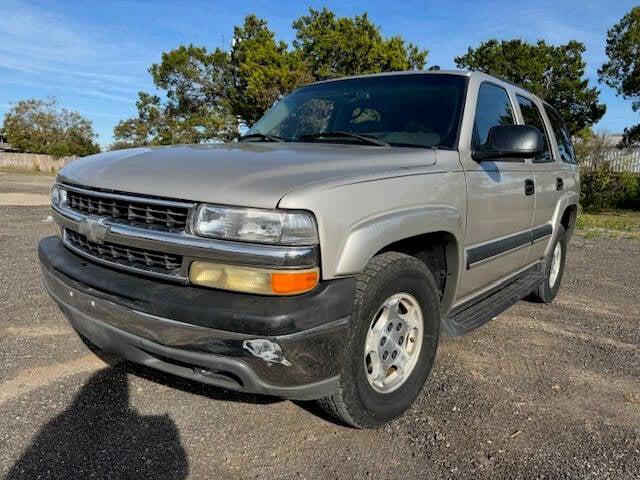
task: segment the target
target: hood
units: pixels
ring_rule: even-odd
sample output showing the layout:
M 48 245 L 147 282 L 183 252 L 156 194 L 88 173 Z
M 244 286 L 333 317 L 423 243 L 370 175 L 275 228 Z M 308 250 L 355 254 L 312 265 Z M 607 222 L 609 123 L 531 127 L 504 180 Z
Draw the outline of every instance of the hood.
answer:
M 106 152 L 74 161 L 62 169 L 59 174 L 60 181 L 81 186 L 184 200 L 253 207 L 275 208 L 282 197 L 293 190 L 314 183 L 365 173 L 434 164 L 435 152 L 425 149 L 334 144 L 262 142 L 242 142 L 226 144 L 188 145 L 142 148 Z

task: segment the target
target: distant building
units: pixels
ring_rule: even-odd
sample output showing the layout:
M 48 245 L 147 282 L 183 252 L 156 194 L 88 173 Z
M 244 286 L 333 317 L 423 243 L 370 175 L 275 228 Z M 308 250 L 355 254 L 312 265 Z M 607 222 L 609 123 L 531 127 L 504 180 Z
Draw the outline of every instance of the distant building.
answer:
M 16 151 L 8 142 L 7 144 L 6 138 L 4 135 L 0 134 L 0 152 L 6 151 L 7 152 L 12 152 Z
M 623 135 L 622 133 L 615 133 L 611 134 L 607 133 L 606 135 L 605 133 L 605 141 L 608 146 L 617 147 L 618 144 L 622 141 Z

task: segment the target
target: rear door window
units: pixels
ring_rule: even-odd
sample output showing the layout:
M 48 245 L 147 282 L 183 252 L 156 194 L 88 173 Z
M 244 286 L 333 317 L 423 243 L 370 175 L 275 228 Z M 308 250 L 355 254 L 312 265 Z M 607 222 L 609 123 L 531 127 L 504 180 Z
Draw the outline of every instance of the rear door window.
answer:
M 550 150 L 550 144 L 546 128 L 540 111 L 536 104 L 531 100 L 525 97 L 518 95 L 516 96 L 525 124 L 531 126 L 538 128 L 544 137 L 544 151 L 534 159 L 534 162 L 551 162 L 553 159 Z
M 558 150 L 560 154 L 560 159 L 564 162 L 573 164 L 577 163 L 576 160 L 570 133 L 560 115 L 556 110 L 545 104 L 545 108 L 555 134 Z
M 492 127 L 502 125 L 510 125 L 514 124 L 514 118 L 510 100 L 505 89 L 494 84 L 488 83 L 483 83 L 479 89 L 475 115 L 474 129 L 473 134 L 472 146 L 477 146 L 483 144 L 487 141 L 489 131 Z

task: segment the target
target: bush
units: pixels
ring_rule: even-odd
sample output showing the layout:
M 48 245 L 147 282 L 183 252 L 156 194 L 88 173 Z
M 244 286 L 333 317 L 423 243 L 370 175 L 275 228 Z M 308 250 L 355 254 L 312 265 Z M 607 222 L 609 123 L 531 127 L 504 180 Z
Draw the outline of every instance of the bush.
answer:
M 640 210 L 640 174 L 629 172 L 624 172 L 617 175 L 618 179 L 618 186 L 619 190 L 615 200 L 615 207 L 627 209 Z
M 581 172 L 581 189 L 580 202 L 583 209 L 589 211 L 617 208 L 640 210 L 640 175 L 632 172 L 613 172 L 607 163 L 603 163 L 592 170 Z

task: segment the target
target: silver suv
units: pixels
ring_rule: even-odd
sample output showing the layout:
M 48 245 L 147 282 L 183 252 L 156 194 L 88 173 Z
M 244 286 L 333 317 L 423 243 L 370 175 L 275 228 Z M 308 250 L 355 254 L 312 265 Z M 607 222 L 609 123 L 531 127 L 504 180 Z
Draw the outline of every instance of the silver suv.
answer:
M 357 427 L 377 427 L 401 415 L 418 396 L 432 368 L 440 334 L 460 335 L 480 326 L 524 297 L 550 303 L 560 287 L 568 239 L 574 228 L 580 181 L 569 134 L 558 112 L 525 89 L 482 73 L 437 71 L 397 73 L 331 80 L 302 87 L 281 100 L 239 140 L 235 143 L 141 148 L 103 153 L 74 162 L 60 172 L 52 192 L 52 208 L 61 235 L 41 240 L 39 251 L 45 286 L 84 340 L 101 349 L 166 372 L 230 389 L 302 400 L 316 400 L 340 420 Z

